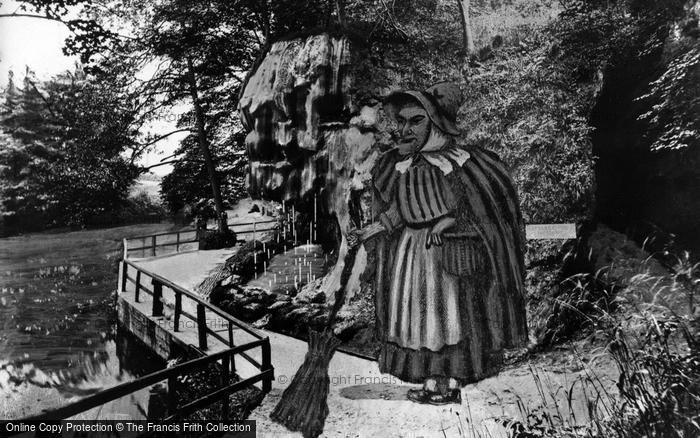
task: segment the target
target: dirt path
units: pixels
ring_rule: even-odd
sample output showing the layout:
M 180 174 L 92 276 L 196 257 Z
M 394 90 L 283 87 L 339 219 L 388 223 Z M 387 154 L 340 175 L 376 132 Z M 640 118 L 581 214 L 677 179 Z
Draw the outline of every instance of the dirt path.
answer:
M 217 250 L 207 250 L 186 252 L 151 258 L 140 259 L 134 260 L 139 266 L 164 277 L 180 286 L 192 291 L 218 267 L 224 263 L 237 249 L 237 247 Z
M 376 362 L 337 352 L 330 363 L 329 377 L 331 382 L 328 403 L 330 412 L 325 425 L 324 436 L 396 437 L 401 436 L 447 437 L 458 436 L 506 436 L 504 428 L 496 420 L 504 417 L 521 419 L 523 409 L 533 413 L 542 407 L 551 415 L 559 415 L 567 420 L 573 418 L 571 412 L 580 423 L 587 423 L 587 402 L 594 392 L 592 384 L 588 383 L 584 394 L 581 383 L 595 373 L 595 385 L 600 389 L 599 379 L 607 391 L 614 391 L 614 383 L 617 376 L 611 362 L 607 360 L 588 364 L 585 369 L 570 349 L 562 349 L 507 368 L 495 376 L 467 386 L 462 391 L 462 404 L 442 406 L 419 405 L 406 400 L 406 392 L 415 385 L 405 384 L 392 376 L 380 373 Z M 271 421 L 269 415 L 279 401 L 281 395 L 303 360 L 307 343 L 270 332 L 276 379 L 272 390 L 249 418 L 257 421 L 258 436 L 296 436 L 280 425 Z M 573 385 L 571 409 L 567 399 L 567 392 Z

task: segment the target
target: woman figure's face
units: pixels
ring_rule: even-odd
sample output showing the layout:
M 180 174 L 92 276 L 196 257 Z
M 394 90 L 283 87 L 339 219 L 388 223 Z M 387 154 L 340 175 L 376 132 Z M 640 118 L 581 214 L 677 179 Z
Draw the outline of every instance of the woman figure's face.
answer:
M 410 104 L 402 107 L 396 116 L 396 120 L 398 125 L 398 140 L 397 147 L 401 155 L 408 155 L 417 152 L 427 142 L 430 132 L 431 122 L 426 111 L 421 106 L 414 104 Z

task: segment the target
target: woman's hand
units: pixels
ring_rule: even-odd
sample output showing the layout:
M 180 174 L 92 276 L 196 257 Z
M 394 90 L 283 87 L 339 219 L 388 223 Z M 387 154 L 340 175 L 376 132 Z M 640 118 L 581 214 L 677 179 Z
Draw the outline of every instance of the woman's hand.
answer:
M 373 238 L 385 232 L 386 230 L 382 224 L 378 222 L 374 222 L 360 229 L 354 228 L 348 231 L 347 236 L 348 245 L 352 248 Z
M 443 242 L 443 238 L 442 233 L 454 225 L 456 221 L 453 217 L 446 216 L 436 223 L 432 228 L 428 236 L 426 243 L 426 248 L 430 248 L 432 245 L 437 246 L 442 246 Z
M 361 243 L 361 239 L 360 234 L 361 234 L 361 230 L 355 228 L 348 230 L 347 236 L 346 236 L 349 248 L 353 248 L 360 244 Z

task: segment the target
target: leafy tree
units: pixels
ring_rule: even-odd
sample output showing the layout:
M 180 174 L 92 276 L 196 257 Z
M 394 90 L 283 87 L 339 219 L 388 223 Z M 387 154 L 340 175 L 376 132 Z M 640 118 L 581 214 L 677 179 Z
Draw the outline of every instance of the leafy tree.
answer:
M 211 101 L 218 85 L 225 81 L 233 80 L 242 83 L 241 77 L 247 62 L 251 62 L 253 56 L 248 44 L 239 42 L 250 38 L 248 31 L 252 24 L 249 18 L 238 15 L 238 11 L 230 9 L 234 5 L 222 2 L 211 2 L 204 4 L 177 0 L 160 4 L 155 7 L 152 25 L 144 29 L 145 42 L 154 55 L 168 61 L 162 72 L 170 78 L 162 82 L 167 100 L 174 102 L 187 98 L 192 106 L 192 121 L 197 145 L 210 181 L 210 186 L 219 224 L 219 230 L 224 231 L 227 226 L 222 218 L 224 207 L 219 178 L 213 156 L 210 134 L 213 116 L 209 110 Z M 233 17 L 239 18 L 238 23 L 227 21 Z M 238 60 L 238 65 L 233 64 L 232 59 Z M 235 89 L 228 92 L 237 94 Z
M 648 75 L 653 78 L 648 85 L 646 93 L 637 96 L 646 108 L 640 115 L 649 138 L 651 150 L 678 149 L 697 143 L 699 128 L 698 116 L 700 109 L 698 98 L 700 89 L 697 85 L 700 74 L 700 54 L 698 20 L 698 8 L 692 6 L 697 2 L 682 0 L 623 0 L 610 2 L 598 0 L 571 0 L 564 3 L 565 8 L 553 29 L 563 51 L 561 61 L 581 78 L 588 77 L 642 60 L 646 60 L 645 71 L 638 73 Z
M 27 72 L 22 89 L 10 82 L 0 117 L 0 127 L 5 145 L 0 154 L 0 175 L 3 213 L 6 226 L 18 229 L 48 225 L 86 225 L 96 216 L 114 212 L 124 204 L 130 186 L 140 171 L 123 152 L 133 147 L 137 133 L 133 128 L 134 112 L 129 107 L 124 107 L 119 95 L 104 82 L 90 81 L 83 72 L 62 74 L 49 81 L 39 82 L 32 78 L 31 72 Z
M 578 83 L 572 79 L 570 69 L 552 60 L 547 35 L 540 33 L 520 42 L 519 46 L 499 48 L 488 62 L 474 68 L 465 93 L 469 98 L 463 110 L 463 129 L 467 136 L 467 141 L 497 152 L 509 166 L 517 187 L 525 221 L 529 223 L 579 222 L 590 218 L 594 187 L 591 130 L 587 117 L 594 102 L 594 84 L 590 82 Z
M 649 111 L 641 115 L 640 119 L 649 123 L 649 134 L 653 141 L 650 148 L 654 151 L 669 150 L 677 150 L 689 147 L 696 147 L 700 145 L 700 85 L 700 29 L 698 25 L 700 9 L 689 9 L 688 15 L 674 25 L 673 34 L 664 46 L 663 71 L 657 79 L 651 83 L 650 91 L 640 98 L 650 106 Z
M 107 30 L 91 17 L 86 17 L 79 13 L 77 17 L 68 17 L 71 11 L 75 12 L 92 4 L 93 0 L 18 0 L 19 6 L 17 10 L 10 13 L 0 14 L 0 19 L 10 19 L 19 17 L 40 19 L 60 22 L 66 25 L 71 34 L 66 41 L 64 52 L 68 54 L 75 54 L 80 55 L 82 63 L 88 63 L 92 57 L 107 47 L 107 42 L 117 37 L 116 33 Z
M 153 96 L 150 105 L 154 107 L 166 107 L 181 103 L 191 105 L 192 110 L 180 122 L 178 128 L 194 133 L 183 142 L 179 155 L 185 162 L 176 166 L 176 173 L 171 180 L 199 175 L 195 169 L 206 169 L 216 214 L 220 219 L 224 210 L 228 182 L 221 181 L 222 167 L 240 161 L 225 158 L 224 148 L 233 144 L 229 138 L 241 128 L 236 125 L 238 96 L 246 74 L 261 51 L 274 36 L 293 30 L 302 30 L 318 23 L 317 17 L 327 14 L 326 5 L 312 1 L 282 1 L 276 2 L 216 1 L 204 3 L 195 3 L 182 0 L 169 0 L 156 3 L 151 9 L 150 20 L 136 30 L 137 39 L 121 46 L 125 57 L 141 56 L 160 66 L 143 89 L 143 94 Z M 182 186 L 165 182 L 164 197 L 169 200 Z M 198 187 L 192 187 L 190 199 L 201 192 Z M 225 221 L 219 220 L 219 229 L 223 231 L 226 226 Z M 174 200 L 170 208 L 179 207 Z
M 58 126 L 45 122 L 49 114 L 44 98 L 29 77 L 30 72 L 27 71 L 23 88 L 17 87 L 11 73 L 6 91 L 6 98 L 0 116 L 2 130 L 0 156 L 0 173 L 2 212 L 7 227 L 12 228 L 24 223 L 29 228 L 36 227 L 46 220 L 48 205 L 48 195 L 45 191 L 42 176 L 49 173 L 52 162 L 59 156 L 51 141 L 59 132 Z
M 215 217 L 214 205 L 207 201 L 211 199 L 208 187 L 208 174 L 198 149 L 190 144 L 196 140 L 192 135 L 182 141 L 181 149 L 177 152 L 182 154 L 175 164 L 172 172 L 164 177 L 161 182 L 161 195 L 164 203 L 172 213 L 176 213 L 189 210 L 189 214 L 206 217 Z M 212 154 L 217 162 L 217 176 L 221 184 L 222 196 L 226 201 L 224 207 L 228 207 L 239 199 L 246 196 L 244 184 L 244 175 L 247 158 L 245 154 L 241 149 L 242 143 L 242 137 L 238 136 L 238 144 L 223 143 L 212 148 Z

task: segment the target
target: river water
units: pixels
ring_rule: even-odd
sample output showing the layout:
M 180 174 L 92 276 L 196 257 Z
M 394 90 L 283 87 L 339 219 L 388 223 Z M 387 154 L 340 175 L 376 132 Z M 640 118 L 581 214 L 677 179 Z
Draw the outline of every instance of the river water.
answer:
M 168 231 L 173 227 L 169 224 L 148 224 L 97 230 L 57 233 L 40 233 L 0 239 L 0 418 L 16 418 L 39 413 L 45 409 L 52 408 L 163 367 L 164 363 L 127 335 L 117 331 L 114 295 L 117 284 L 117 263 L 120 257 L 121 239 L 130 236 Z M 148 411 L 148 400 L 143 398 L 126 403 L 123 414 L 135 418 Z

